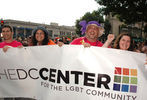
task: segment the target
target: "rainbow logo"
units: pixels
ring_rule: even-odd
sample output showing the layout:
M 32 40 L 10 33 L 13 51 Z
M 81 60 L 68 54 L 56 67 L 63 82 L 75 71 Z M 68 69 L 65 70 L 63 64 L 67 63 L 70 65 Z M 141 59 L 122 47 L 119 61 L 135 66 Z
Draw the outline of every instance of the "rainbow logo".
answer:
M 113 90 L 115 91 L 128 92 L 133 93 L 137 93 L 137 69 L 133 69 L 125 68 L 115 67 L 115 71 L 114 74 L 115 72 L 114 79 Z

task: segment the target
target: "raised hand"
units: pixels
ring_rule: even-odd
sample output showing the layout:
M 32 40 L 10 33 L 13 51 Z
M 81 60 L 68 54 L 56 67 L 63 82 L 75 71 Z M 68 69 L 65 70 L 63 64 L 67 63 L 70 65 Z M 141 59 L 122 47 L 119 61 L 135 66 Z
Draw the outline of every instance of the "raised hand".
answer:
M 114 34 L 109 34 L 107 37 L 107 39 L 103 46 L 101 47 L 105 47 L 108 48 L 114 39 L 115 38 Z
M 110 34 L 107 36 L 107 40 L 110 42 L 112 42 L 113 41 L 115 37 L 114 34 Z

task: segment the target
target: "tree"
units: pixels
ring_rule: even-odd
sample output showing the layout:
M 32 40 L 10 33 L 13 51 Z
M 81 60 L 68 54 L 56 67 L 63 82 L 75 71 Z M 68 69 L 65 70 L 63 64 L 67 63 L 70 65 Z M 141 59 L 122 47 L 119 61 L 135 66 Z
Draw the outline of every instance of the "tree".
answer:
M 113 17 L 114 16 L 117 16 L 118 19 L 123 22 L 127 24 L 134 24 L 138 22 L 141 22 L 142 23 L 141 30 L 141 35 L 142 37 L 142 33 L 144 28 L 144 23 L 146 23 L 147 21 L 147 1 L 145 0 L 95 0 L 98 4 L 103 6 L 103 10 L 105 15 L 107 15 L 111 13 Z
M 80 21 L 85 20 L 88 22 L 89 21 L 93 21 L 94 20 L 99 22 L 100 23 L 104 23 L 103 12 L 102 14 L 102 9 L 100 9 L 96 11 L 91 12 L 93 13 L 88 12 L 82 17 L 80 19 L 76 20 L 76 33 L 80 35 L 81 37 L 81 30 L 80 32 L 81 26 L 79 24 Z
M 114 15 L 118 15 L 117 16 L 120 20 L 121 21 L 126 23 L 127 24 L 132 24 L 138 22 L 147 22 L 147 1 L 145 0 L 95 0 L 97 3 L 103 6 L 104 14 L 108 15 L 108 14 L 112 13 L 113 17 Z

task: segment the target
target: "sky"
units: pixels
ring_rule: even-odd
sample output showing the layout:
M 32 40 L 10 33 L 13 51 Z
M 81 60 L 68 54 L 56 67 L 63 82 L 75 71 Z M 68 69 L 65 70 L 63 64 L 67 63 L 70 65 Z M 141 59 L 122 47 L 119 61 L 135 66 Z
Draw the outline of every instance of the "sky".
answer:
M 79 19 L 87 12 L 91 12 L 101 7 L 94 1 L 96 0 L 1 0 L 1 5 L 0 18 L 6 19 L 10 19 L 23 21 L 39 23 L 45 24 L 49 24 L 52 22 L 58 23 L 60 25 L 70 26 L 74 26 L 77 19 Z

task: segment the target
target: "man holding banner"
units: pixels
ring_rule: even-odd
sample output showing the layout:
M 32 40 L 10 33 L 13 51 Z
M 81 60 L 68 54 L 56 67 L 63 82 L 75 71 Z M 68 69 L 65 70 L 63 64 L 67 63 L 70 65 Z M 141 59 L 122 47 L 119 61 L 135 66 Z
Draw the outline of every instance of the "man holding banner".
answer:
M 113 34 L 109 34 L 108 39 L 103 46 L 103 43 L 98 40 L 98 36 L 99 38 L 102 34 L 103 35 L 104 30 L 102 26 L 96 21 L 89 21 L 87 24 L 86 21 L 82 21 L 79 23 L 82 27 L 81 29 L 82 33 L 81 33 L 82 35 L 85 34 L 85 37 L 81 37 L 74 40 L 69 44 L 76 45 L 82 45 L 80 44 L 84 45 L 84 47 L 96 46 L 101 47 L 108 47 L 106 44 L 112 43 L 110 42 L 114 39 L 114 35 Z
M 91 21 L 87 23 L 85 22 L 87 21 L 81 21 L 79 24 L 83 27 L 81 28 L 82 34 L 81 32 L 82 35 L 85 34 L 85 37 L 81 37 L 74 40 L 69 44 L 77 45 L 81 45 L 80 44 L 84 45 L 84 47 L 97 46 L 102 47 L 103 46 L 103 42 L 102 44 L 99 40 L 98 42 L 98 37 L 100 37 L 103 33 L 103 29 L 97 21 Z
M 17 47 L 21 48 L 22 46 L 23 45 L 19 42 L 15 40 L 13 40 L 13 33 L 14 35 L 12 27 L 8 25 L 4 25 L 2 28 L 2 33 L 4 40 L 4 41 L 0 43 L 0 48 L 3 48 L 3 51 L 6 52 L 9 48 L 13 47 Z M 25 98 L 27 99 L 23 98 L 3 98 L 5 99 L 0 98 L 0 100 L 31 100 L 33 99 Z
M 8 25 L 4 25 L 2 28 L 2 33 L 4 40 L 1 44 L 0 42 L 0 48 L 3 48 L 4 53 L 5 52 L 9 49 L 7 48 L 14 47 L 20 47 L 18 48 L 22 47 L 22 44 L 21 43 L 16 41 L 17 40 L 13 40 L 13 32 L 12 27 Z

